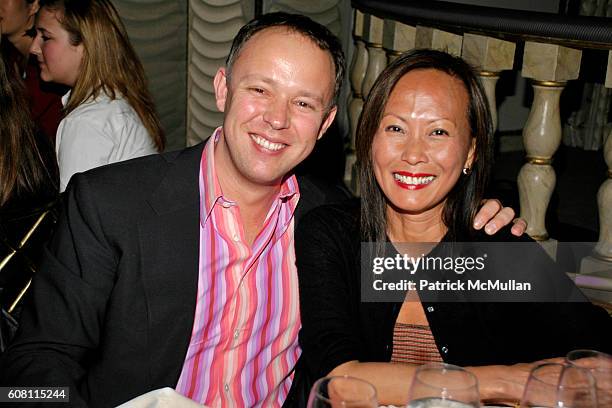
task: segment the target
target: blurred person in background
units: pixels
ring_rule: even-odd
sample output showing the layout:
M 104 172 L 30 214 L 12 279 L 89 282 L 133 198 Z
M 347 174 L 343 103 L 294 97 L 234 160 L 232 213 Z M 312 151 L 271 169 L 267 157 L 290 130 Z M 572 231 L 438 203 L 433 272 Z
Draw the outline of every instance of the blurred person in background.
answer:
M 27 100 L 26 106 L 30 107 L 31 116 L 37 126 L 50 141 L 54 142 L 57 128 L 62 117 L 61 95 L 67 91 L 63 86 L 41 82 L 38 64 L 35 58 L 28 53 L 34 37 L 34 19 L 39 7 L 38 0 L 0 0 L 0 33 L 4 39 L 0 45 L 1 51 L 7 65 L 5 69 L 14 70 L 14 74 L 24 82 L 26 90 Z
M 0 352 L 4 347 L 13 333 L 20 308 L 16 308 L 9 316 L 7 311 L 32 276 L 31 266 L 30 262 L 37 263 L 42 244 L 50 234 L 52 223 L 46 222 L 38 224 L 38 231 L 24 247 L 19 248 L 24 236 L 35 224 L 41 212 L 52 206 L 58 195 L 58 175 L 56 159 L 51 143 L 36 127 L 29 115 L 23 83 L 11 74 L 4 60 L 0 58 L 0 304 L 3 312 L 0 318 Z M 16 255 L 9 256 L 15 249 L 24 250 Z M 12 329 L 7 326 L 10 320 Z
M 36 23 L 36 36 L 30 50 L 38 59 L 43 80 L 68 86 L 70 90 L 62 99 L 65 117 L 60 124 L 57 132 L 56 145 L 60 174 L 60 191 L 64 191 L 73 174 L 103 165 L 160 152 L 164 147 L 164 135 L 149 91 L 143 67 L 128 38 L 127 33 L 114 6 L 107 0 L 41 0 Z

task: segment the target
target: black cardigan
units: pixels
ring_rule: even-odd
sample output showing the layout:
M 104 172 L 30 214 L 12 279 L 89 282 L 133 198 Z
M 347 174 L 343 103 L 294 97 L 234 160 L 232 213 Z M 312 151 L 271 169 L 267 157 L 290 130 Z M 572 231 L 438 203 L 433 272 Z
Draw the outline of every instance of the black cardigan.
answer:
M 296 252 L 300 290 L 301 323 L 300 342 L 303 352 L 296 370 L 293 393 L 306 395 L 313 381 L 327 374 L 339 365 L 350 360 L 387 362 L 391 359 L 393 329 L 402 303 L 361 303 L 360 278 L 360 266 L 359 201 L 354 201 L 349 204 L 319 207 L 305 216 L 296 231 Z M 565 355 L 570 349 L 591 348 L 609 352 L 612 347 L 612 320 L 603 310 L 588 303 L 422 303 L 440 354 L 445 362 L 463 366 L 518 363 Z M 515 237 L 506 229 L 491 237 L 483 233 L 478 235 L 476 241 L 514 241 L 528 239 Z M 559 272 L 555 278 L 562 282 L 569 278 Z

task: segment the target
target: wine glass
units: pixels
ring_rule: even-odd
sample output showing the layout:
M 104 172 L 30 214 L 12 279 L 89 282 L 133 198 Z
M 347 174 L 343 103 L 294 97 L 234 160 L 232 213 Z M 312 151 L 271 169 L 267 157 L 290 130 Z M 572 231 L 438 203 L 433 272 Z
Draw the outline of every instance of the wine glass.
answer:
M 311 390 L 308 401 L 307 407 L 312 408 L 335 407 L 360 408 L 377 408 L 378 406 L 376 391 L 375 387 L 367 381 L 348 376 L 334 376 L 322 378 L 316 381 Z
M 588 369 L 595 379 L 598 402 L 600 407 L 612 407 L 612 356 L 604 353 L 593 350 L 575 350 L 567 353 L 566 360 L 570 365 L 586 369 Z
M 592 408 L 597 407 L 597 402 L 595 390 L 595 380 L 588 370 L 573 366 L 555 363 L 545 363 L 537 366 L 531 370 L 520 405 L 521 408 L 536 407 L 559 408 L 569 407 L 574 408 Z
M 416 370 L 410 390 L 407 408 L 479 408 L 480 402 L 477 377 L 461 367 L 443 363 L 430 363 L 421 366 Z

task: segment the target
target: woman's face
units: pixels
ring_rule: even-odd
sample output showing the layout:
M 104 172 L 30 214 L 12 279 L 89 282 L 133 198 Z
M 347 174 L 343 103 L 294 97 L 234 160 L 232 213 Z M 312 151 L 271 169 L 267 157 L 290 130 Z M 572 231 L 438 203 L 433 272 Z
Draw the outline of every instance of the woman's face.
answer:
M 83 44 L 72 45 L 69 40 L 69 34 L 62 26 L 57 17 L 59 12 L 49 10 L 43 7 L 40 11 L 36 23 L 37 33 L 30 50 L 32 54 L 36 55 L 40 66 L 41 73 L 41 77 L 44 81 L 57 83 L 73 87 L 78 77 L 83 56 Z
M 467 116 L 468 106 L 468 96 L 466 88 L 461 81 L 441 71 L 430 69 L 420 69 L 409 72 L 399 80 L 390 96 L 372 143 L 372 157 L 375 176 L 384 194 L 396 211 L 405 214 L 421 214 L 431 211 L 437 211 L 441 214 L 447 196 L 461 175 L 463 168 L 471 166 L 474 147 Z
M 25 0 L 0 0 L 0 33 L 6 36 L 10 39 L 15 36 L 23 36 L 25 33 L 33 24 L 35 14 L 38 9 L 38 1 L 34 1 L 30 4 Z

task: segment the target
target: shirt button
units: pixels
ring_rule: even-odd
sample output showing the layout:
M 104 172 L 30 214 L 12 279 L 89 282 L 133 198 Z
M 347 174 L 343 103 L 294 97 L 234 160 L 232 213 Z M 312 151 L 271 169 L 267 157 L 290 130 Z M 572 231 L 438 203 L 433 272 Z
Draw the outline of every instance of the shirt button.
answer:
M 224 386 L 225 391 L 228 392 L 229 390 L 229 385 L 226 383 Z
M 240 239 L 238 235 L 234 235 L 233 238 L 234 241 L 238 242 Z
M 444 345 L 441 349 L 444 354 L 447 354 L 448 352 L 448 348 L 445 346 Z
M 237 339 L 239 336 L 239 330 L 235 330 L 234 335 L 234 339 Z
M 433 306 L 429 306 L 428 308 L 427 306 L 427 311 L 430 312 L 434 312 L 434 308 Z
M 228 208 L 232 205 L 231 204 L 227 202 L 223 202 L 222 205 L 224 208 Z

